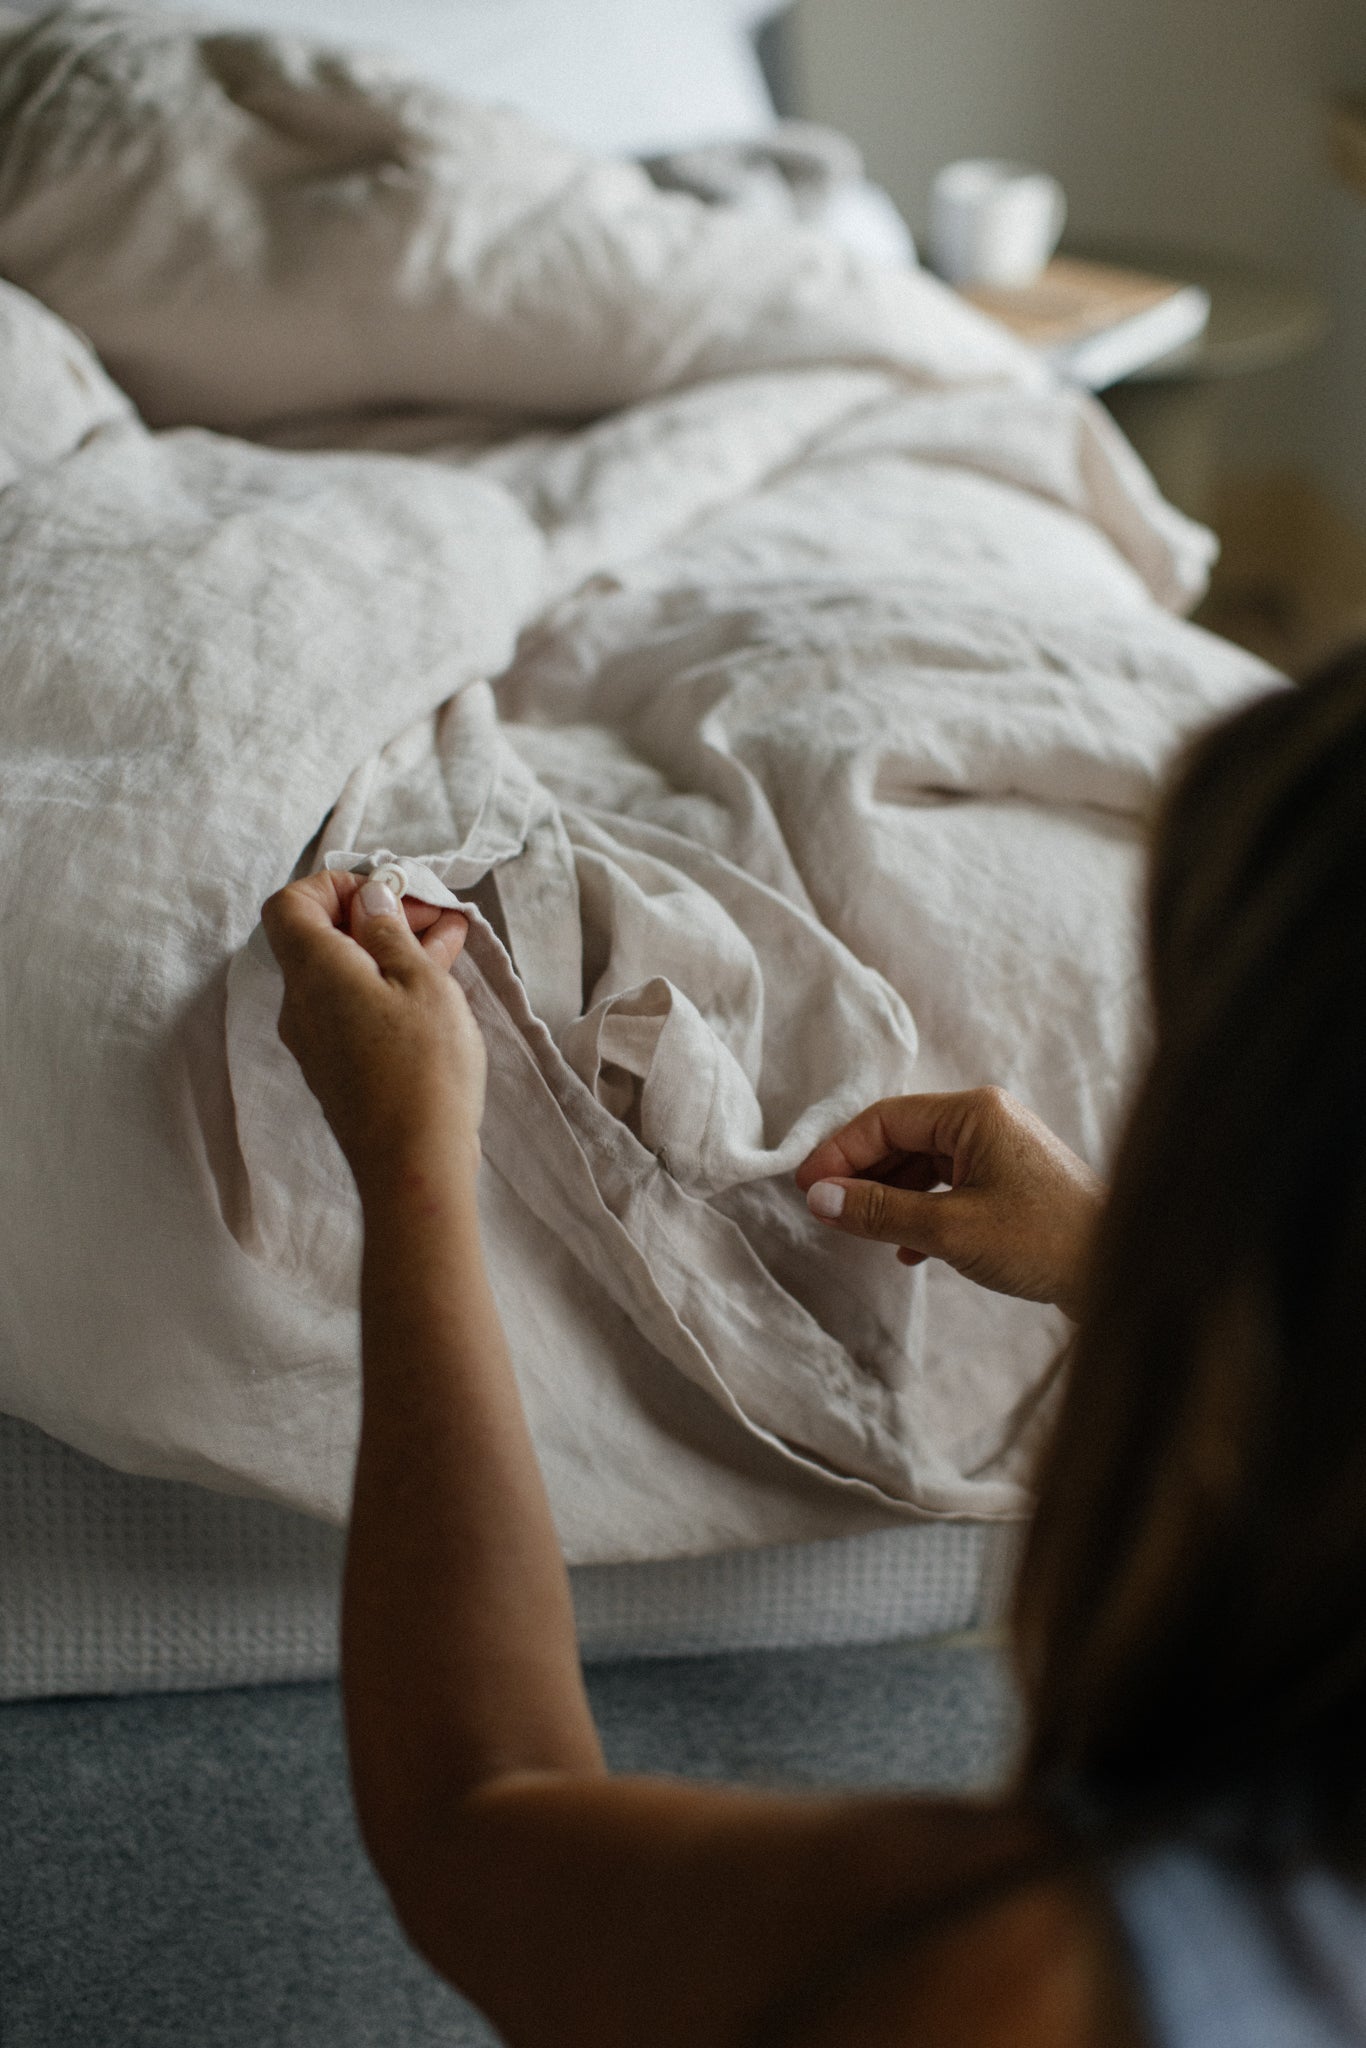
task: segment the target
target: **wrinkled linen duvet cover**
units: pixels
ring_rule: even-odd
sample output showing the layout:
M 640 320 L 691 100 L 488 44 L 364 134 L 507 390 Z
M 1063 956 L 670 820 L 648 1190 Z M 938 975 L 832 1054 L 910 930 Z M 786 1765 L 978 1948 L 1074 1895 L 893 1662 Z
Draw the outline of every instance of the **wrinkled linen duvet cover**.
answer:
M 820 239 L 657 193 L 633 167 L 582 157 L 504 112 L 444 100 L 385 71 L 302 46 L 92 9 L 0 24 L 0 855 L 4 871 L 2 1405 L 107 1461 L 343 1515 L 357 1420 L 357 1206 L 340 1155 L 275 1031 L 280 982 L 257 923 L 261 899 L 295 872 L 384 849 L 422 862 L 475 920 L 458 975 L 488 1039 L 491 1072 L 481 1195 L 492 1273 L 569 1557 L 625 1560 L 856 1531 L 907 1515 L 1018 1515 L 1061 1332 L 1056 1317 L 818 1230 L 790 1178 L 812 1143 L 879 1094 L 997 1081 L 1019 1092 L 1088 1157 L 1104 1159 L 1143 1032 L 1137 917 L 1143 829 L 1159 777 L 1181 737 L 1272 678 L 1177 616 L 1200 590 L 1210 543 L 1165 506 L 1107 419 L 923 275 L 878 269 Z

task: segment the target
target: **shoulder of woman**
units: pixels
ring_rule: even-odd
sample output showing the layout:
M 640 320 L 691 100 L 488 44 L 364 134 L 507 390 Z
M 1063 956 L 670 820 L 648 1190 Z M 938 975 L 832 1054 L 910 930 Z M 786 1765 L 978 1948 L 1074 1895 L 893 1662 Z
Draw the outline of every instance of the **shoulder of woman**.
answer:
M 902 1908 L 885 1915 L 792 2004 L 764 2048 L 932 2048 L 1143 2048 L 1146 2039 L 1118 1929 L 1100 1879 L 1062 1859 L 1054 1842 L 1010 1811 L 928 1810 L 920 1823 L 938 1839 L 939 1879 L 927 1872 Z
M 395 1898 L 411 1940 L 521 2048 L 777 2048 L 1092 2048 L 1128 2048 L 1125 2033 L 1102 2025 L 1111 1978 L 1104 1914 L 1053 1832 L 1035 1816 L 1003 1805 L 897 1796 L 784 1794 L 647 1779 L 555 1777 L 528 1773 L 482 1797 L 464 1815 L 453 1846 L 438 1827 Z

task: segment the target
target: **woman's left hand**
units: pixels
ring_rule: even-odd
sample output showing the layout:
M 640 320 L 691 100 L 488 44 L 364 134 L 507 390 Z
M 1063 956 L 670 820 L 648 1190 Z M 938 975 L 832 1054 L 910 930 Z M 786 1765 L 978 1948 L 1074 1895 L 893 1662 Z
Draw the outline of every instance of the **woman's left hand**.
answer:
M 1091 1243 L 1106 1193 L 1100 1179 L 1033 1112 L 998 1087 L 887 1099 L 873 1105 L 816 1148 L 795 1176 L 812 1212 L 831 1228 L 899 1246 L 898 1258 L 909 1266 L 938 1258 L 982 1287 L 1019 1298 L 1055 1303 L 1074 1321 L 1080 1314 Z
M 386 887 L 340 871 L 322 871 L 276 892 L 262 908 L 263 925 L 286 982 L 278 1029 L 327 1118 L 362 1190 L 376 1177 L 430 1159 L 477 1166 L 486 1072 L 484 1046 L 472 1013 L 450 970 L 464 943 L 469 923 L 456 912 L 413 903 L 402 906 Z

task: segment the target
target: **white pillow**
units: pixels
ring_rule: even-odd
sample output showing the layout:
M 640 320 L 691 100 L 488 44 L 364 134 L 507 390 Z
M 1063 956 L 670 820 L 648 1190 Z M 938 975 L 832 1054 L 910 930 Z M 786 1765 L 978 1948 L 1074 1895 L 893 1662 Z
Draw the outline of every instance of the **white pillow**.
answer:
M 787 9 L 792 0 L 731 0 L 731 11 L 744 28 L 752 33 Z
M 751 29 L 786 0 L 158 0 L 162 11 L 189 14 L 216 25 L 302 33 L 336 46 L 393 50 L 433 83 L 465 96 L 512 105 L 579 146 L 611 153 L 653 154 L 700 142 L 761 134 L 773 123 L 775 112 L 752 44 Z M 37 0 L 17 0 L 22 12 L 37 11 Z

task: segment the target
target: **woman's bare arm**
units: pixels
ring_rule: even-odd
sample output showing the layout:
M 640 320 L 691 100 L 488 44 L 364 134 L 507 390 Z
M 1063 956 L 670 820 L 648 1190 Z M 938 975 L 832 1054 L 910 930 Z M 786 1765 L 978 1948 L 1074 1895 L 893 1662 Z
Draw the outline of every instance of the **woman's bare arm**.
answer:
M 607 1776 L 582 1684 L 567 1577 L 481 1256 L 475 1203 L 483 1066 L 477 1031 L 448 969 L 464 937 L 460 919 L 436 920 L 420 945 L 397 914 L 363 915 L 351 877 L 324 875 L 294 886 L 267 905 L 267 927 L 287 977 L 281 1028 L 353 1164 L 366 1218 L 362 1287 L 363 1415 L 344 1594 L 343 1690 L 356 1803 L 366 1843 L 413 1942 L 521 2048 L 693 2048 L 796 2039 L 843 1958 L 857 1951 L 870 1926 L 1039 1855 L 1042 1833 L 1027 1817 L 979 1806 L 777 1795 Z
M 281 1026 L 346 1153 L 361 1196 L 365 1229 L 361 1284 L 362 1418 L 342 1611 L 345 1695 L 358 1806 L 371 1843 L 421 1825 L 429 1813 L 436 1758 L 445 1794 L 455 1797 L 505 1768 L 601 1774 L 603 1764 L 580 1675 L 569 1583 L 483 1263 L 476 1204 L 485 1056 L 476 1026 L 449 970 L 464 941 L 465 920 L 448 914 L 417 939 L 386 890 L 370 916 L 355 878 L 327 872 L 283 891 L 266 906 L 267 930 L 287 978 Z
M 458 1797 L 507 1769 L 601 1775 L 604 1766 L 581 1678 L 569 1584 L 483 1263 L 471 1159 L 407 1153 L 388 1161 L 360 1183 L 366 1224 L 362 1282 L 363 1411 L 344 1588 L 342 1641 L 347 1724 L 358 1803 L 377 1856 L 385 1827 L 420 1828 L 430 1813 L 434 1771 L 446 1797 Z M 396 1727 L 418 1762 L 395 1745 Z

